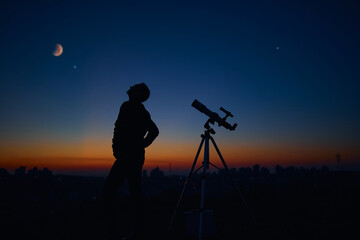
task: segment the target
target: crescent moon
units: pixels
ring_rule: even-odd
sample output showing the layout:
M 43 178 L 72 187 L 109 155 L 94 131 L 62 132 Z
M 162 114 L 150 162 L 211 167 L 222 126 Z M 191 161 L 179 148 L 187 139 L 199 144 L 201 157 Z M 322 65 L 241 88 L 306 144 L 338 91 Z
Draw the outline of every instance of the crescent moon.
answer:
M 57 57 L 60 56 L 63 52 L 63 48 L 61 44 L 56 44 L 55 49 L 52 53 L 52 55 Z

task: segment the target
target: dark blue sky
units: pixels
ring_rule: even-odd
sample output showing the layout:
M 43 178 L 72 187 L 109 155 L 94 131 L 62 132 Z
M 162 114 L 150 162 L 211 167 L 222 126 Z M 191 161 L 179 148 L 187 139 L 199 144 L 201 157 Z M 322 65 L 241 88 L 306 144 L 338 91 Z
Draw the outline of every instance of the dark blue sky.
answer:
M 217 113 L 222 105 L 236 116 L 228 121 L 239 123 L 238 129 L 233 133 L 219 128 L 217 137 L 221 142 L 246 151 L 246 147 L 260 148 L 291 149 L 296 149 L 295 154 L 310 149 L 317 149 L 312 158 L 325 157 L 318 152 L 324 152 L 331 162 L 337 152 L 341 152 L 351 161 L 360 161 L 360 89 L 359 76 L 360 8 L 356 1 L 115 1 L 53 1 L 1 1 L 0 6 L 0 96 L 1 159 L 17 154 L 8 153 L 8 148 L 17 144 L 21 147 L 38 142 L 51 142 L 65 148 L 66 156 L 73 153 L 63 145 L 82 142 L 86 139 L 93 138 L 110 145 L 113 126 L 120 104 L 127 99 L 126 90 L 135 83 L 144 82 L 149 86 L 152 94 L 146 105 L 161 130 L 158 144 L 171 142 L 175 146 L 187 142 L 198 142 L 206 117 L 190 106 L 195 97 Z M 62 44 L 64 51 L 60 57 L 54 57 L 51 53 L 56 43 Z

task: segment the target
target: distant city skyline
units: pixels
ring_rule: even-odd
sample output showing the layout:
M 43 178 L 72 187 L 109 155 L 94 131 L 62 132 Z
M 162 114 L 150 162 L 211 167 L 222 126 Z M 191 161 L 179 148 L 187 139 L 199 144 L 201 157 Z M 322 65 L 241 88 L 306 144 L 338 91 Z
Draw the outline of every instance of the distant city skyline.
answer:
M 230 168 L 258 164 L 272 168 L 277 164 L 288 166 L 337 166 L 336 154 L 340 153 L 344 169 L 360 168 L 360 74 L 358 70 L 360 49 L 360 8 L 358 2 L 312 1 L 240 1 L 203 2 L 193 1 L 123 2 L 109 3 L 94 1 L 66 1 L 54 0 L 35 3 L 27 1 L 8 1 L 0 3 L 0 147 L 0 167 L 14 169 L 20 166 L 47 168 L 60 171 L 96 172 L 109 170 L 113 161 L 111 142 L 114 125 L 121 103 L 127 100 L 126 90 L 135 83 L 146 82 L 152 93 L 145 105 L 160 130 L 159 138 L 146 151 L 146 168 L 156 167 L 165 168 L 171 163 L 173 171 L 190 168 L 196 153 L 207 117 L 190 106 L 195 98 L 221 115 L 219 108 L 223 107 L 233 113 L 234 118 L 229 118 L 229 123 L 238 123 L 237 130 L 231 131 L 215 126 L 215 139 Z M 62 48 L 54 55 L 55 44 L 61 44 Z M 211 154 L 217 162 L 216 154 Z

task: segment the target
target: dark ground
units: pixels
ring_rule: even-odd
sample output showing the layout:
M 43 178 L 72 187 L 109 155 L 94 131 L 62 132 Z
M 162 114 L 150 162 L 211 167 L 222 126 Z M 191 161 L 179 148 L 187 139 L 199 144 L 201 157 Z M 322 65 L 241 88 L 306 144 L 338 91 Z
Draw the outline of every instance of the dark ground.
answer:
M 353 239 L 358 233 L 360 172 L 330 172 L 326 170 L 288 169 L 278 169 L 277 174 L 270 174 L 266 171 L 257 171 L 253 169 L 232 170 L 234 177 L 247 201 L 250 209 L 256 220 L 254 224 L 238 193 L 233 189 L 231 183 L 222 173 L 208 175 L 207 182 L 206 208 L 213 210 L 213 235 L 204 239 Z M 35 171 L 31 173 L 12 175 L 1 170 L 0 184 L 1 239 L 105 239 L 106 230 L 100 195 L 105 178 L 95 177 L 55 176 L 48 172 Z M 176 176 L 167 177 L 155 171 L 148 177 L 144 177 L 144 190 L 146 209 L 146 220 L 145 239 L 192 239 L 187 232 L 187 227 L 195 225 L 198 221 L 192 222 L 186 218 L 185 211 L 198 208 L 200 203 L 200 176 L 194 176 L 184 198 L 171 231 L 166 231 L 185 179 L 184 177 Z M 129 226 L 130 206 L 126 186 L 119 191 L 119 214 L 123 217 L 118 227 L 126 230 Z

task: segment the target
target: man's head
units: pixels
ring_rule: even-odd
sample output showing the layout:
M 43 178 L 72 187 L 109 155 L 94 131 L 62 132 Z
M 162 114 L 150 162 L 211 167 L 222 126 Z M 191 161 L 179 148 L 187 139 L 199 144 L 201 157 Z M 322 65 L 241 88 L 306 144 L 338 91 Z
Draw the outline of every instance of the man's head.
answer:
M 130 87 L 130 88 L 127 92 L 130 101 L 142 102 L 146 101 L 149 97 L 150 95 L 150 91 L 148 87 L 143 83 L 139 83 L 141 84 L 136 84 Z

